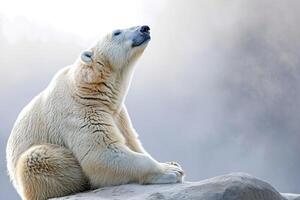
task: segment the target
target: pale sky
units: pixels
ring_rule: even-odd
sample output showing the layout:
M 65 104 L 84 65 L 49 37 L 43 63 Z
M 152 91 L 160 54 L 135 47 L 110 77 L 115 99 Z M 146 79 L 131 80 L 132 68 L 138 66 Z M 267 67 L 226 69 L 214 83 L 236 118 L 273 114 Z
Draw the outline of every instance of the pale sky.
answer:
M 13 41 L 19 37 L 17 33 L 18 29 L 12 24 L 18 18 L 25 18 L 35 24 L 46 27 L 51 27 L 56 30 L 68 34 L 73 34 L 84 39 L 89 38 L 93 38 L 97 34 L 104 34 L 116 28 L 125 28 L 139 24 L 151 23 L 151 15 L 156 13 L 163 8 L 164 3 L 161 0 L 158 7 L 158 2 L 154 1 L 150 3 L 142 0 L 128 0 L 124 1 L 120 0 L 112 0 L 108 1 L 94 0 L 79 1 L 65 0 L 64 1 L 58 0 L 47 1 L 31 0 L 22 1 L 14 0 L 2 1 L 0 8 L 0 16 L 4 17 L 3 32 L 8 39 Z

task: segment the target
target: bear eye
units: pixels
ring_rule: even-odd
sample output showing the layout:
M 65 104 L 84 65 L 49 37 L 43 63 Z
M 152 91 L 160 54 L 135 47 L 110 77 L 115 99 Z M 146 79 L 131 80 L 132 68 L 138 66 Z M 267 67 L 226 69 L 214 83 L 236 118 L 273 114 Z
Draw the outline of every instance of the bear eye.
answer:
M 114 31 L 113 35 L 116 36 L 121 34 L 121 31 L 119 30 L 115 30 L 117 31 Z

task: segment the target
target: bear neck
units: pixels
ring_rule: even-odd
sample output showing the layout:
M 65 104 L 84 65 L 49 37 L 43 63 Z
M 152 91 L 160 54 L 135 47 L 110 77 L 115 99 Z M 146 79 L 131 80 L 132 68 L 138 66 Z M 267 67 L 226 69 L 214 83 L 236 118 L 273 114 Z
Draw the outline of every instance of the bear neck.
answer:
M 125 100 L 131 83 L 132 77 L 134 73 L 134 69 L 135 69 L 133 65 L 130 65 L 122 67 L 122 71 L 121 69 L 119 73 L 118 72 L 115 81 L 115 86 L 119 91 L 118 97 L 118 101 L 116 105 L 117 109 L 117 111 L 120 111 L 121 108 L 124 103 Z
M 76 102 L 81 103 L 79 104 L 97 107 L 102 107 L 100 108 L 106 107 L 111 113 L 119 112 L 121 109 L 126 97 L 131 81 L 134 70 L 133 66 L 124 66 L 120 71 L 112 73 L 108 76 L 100 80 L 93 82 L 86 82 L 81 80 L 75 79 L 74 83 L 75 87 L 73 91 L 73 95 L 72 95 Z M 79 77 L 76 75 L 75 73 L 75 77 Z

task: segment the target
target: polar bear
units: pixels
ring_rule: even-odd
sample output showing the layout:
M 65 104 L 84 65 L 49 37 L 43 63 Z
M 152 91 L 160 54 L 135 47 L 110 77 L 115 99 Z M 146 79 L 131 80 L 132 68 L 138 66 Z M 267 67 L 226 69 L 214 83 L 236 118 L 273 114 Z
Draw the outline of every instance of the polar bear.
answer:
M 100 187 L 136 182 L 142 184 L 161 184 L 182 182 L 184 175 L 182 168 L 175 162 L 160 163 L 151 157 L 144 149 L 133 127 L 125 106 L 124 101 L 133 72 L 133 66 L 136 60 L 140 57 L 150 40 L 150 28 L 146 26 L 138 26 L 127 29 L 114 31 L 108 34 L 93 46 L 82 53 L 73 65 L 64 68 L 57 73 L 47 88 L 38 95 L 23 109 L 14 125 L 13 129 L 8 141 L 6 154 L 8 171 L 15 188 L 24 200 L 42 200 L 54 197 L 64 196 L 72 193 Z

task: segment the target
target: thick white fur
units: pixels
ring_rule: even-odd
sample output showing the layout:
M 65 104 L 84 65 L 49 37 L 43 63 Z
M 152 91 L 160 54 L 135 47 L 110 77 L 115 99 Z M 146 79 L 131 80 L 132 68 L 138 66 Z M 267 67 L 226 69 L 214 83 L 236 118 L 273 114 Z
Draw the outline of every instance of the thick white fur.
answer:
M 55 76 L 48 87 L 33 99 L 21 112 L 14 126 L 7 145 L 7 164 L 10 177 L 20 196 L 24 199 L 44 199 L 61 196 L 91 188 L 135 182 L 146 184 L 159 183 L 172 183 L 181 182 L 183 177 L 183 171 L 177 163 L 160 163 L 155 160 L 144 150 L 132 125 L 125 106 L 123 102 L 128 89 L 133 71 L 133 64 L 142 53 L 148 43 L 135 47 L 131 47 L 132 38 L 139 27 L 123 30 L 118 37 L 109 34 L 92 47 L 83 59 L 79 59 L 72 65 L 62 69 Z

